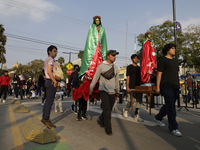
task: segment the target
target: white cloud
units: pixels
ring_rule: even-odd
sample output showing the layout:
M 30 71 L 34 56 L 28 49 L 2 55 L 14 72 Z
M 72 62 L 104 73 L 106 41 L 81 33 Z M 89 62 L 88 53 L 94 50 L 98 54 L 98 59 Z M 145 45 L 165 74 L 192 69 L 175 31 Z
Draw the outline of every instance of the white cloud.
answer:
M 190 24 L 199 25 L 200 25 L 200 18 L 189 18 L 186 20 L 182 20 L 178 21 L 178 20 L 176 21 L 180 22 L 180 23 L 182 27 L 182 29 L 184 29 L 190 25 Z
M 172 19 L 169 15 L 158 18 L 154 18 L 148 15 L 148 19 L 147 23 L 153 25 L 158 25 L 163 23 L 164 21 Z
M 57 6 L 50 2 L 48 2 L 45 0 L 13 0 L 7 1 L 9 0 L 2 0 L 0 4 L 0 14 L 1 16 L 10 17 L 25 18 L 29 18 L 34 21 L 39 22 L 44 20 L 48 17 L 43 13 L 38 11 L 41 11 L 41 9 L 50 12 L 54 12 L 59 9 Z

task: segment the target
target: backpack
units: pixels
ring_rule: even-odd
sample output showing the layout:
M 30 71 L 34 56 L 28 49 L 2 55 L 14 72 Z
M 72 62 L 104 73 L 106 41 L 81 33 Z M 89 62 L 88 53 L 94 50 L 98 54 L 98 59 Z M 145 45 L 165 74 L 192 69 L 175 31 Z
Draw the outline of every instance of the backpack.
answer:
M 56 68 L 56 72 L 54 72 L 55 77 L 56 81 L 60 81 L 64 79 L 63 71 L 62 70 L 60 66 L 57 62 L 55 62 Z M 49 58 L 47 62 L 48 65 L 48 61 L 52 58 Z

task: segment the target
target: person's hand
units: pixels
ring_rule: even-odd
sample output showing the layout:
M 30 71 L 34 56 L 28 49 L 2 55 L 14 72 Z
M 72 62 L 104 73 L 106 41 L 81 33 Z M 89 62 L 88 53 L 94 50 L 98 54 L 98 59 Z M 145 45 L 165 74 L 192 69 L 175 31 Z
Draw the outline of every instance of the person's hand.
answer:
M 156 88 L 156 94 L 160 94 L 160 88 Z
M 16 86 L 19 87 L 19 85 Z
M 43 90 L 43 87 L 41 87 L 41 90 Z
M 90 90 L 89 93 L 89 95 L 92 95 L 93 91 L 94 90 Z
M 57 87 L 57 81 L 54 82 L 54 87 Z
M 117 96 L 120 96 L 120 93 L 116 93 Z
M 66 90 L 66 93 L 69 93 L 69 90 Z
M 151 45 L 153 45 L 153 39 L 151 42 Z
M 127 92 L 130 93 L 130 89 L 131 88 L 127 87 Z

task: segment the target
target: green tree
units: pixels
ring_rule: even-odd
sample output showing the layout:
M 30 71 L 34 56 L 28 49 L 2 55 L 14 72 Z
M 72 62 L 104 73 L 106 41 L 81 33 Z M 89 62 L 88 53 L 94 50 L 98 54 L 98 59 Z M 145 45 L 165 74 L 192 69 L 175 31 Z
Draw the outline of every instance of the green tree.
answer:
M 59 57 L 58 60 L 58 64 L 59 62 L 61 66 L 65 61 L 66 60 L 62 57 Z
M 78 54 L 78 58 L 83 59 L 84 50 L 80 50 Z
M 184 48 L 182 49 L 182 53 L 185 58 L 187 58 L 187 63 L 184 65 L 188 67 L 192 67 L 194 66 L 197 71 L 200 71 L 200 67 L 199 69 L 200 63 L 200 25 L 189 25 L 185 30 L 184 34 L 185 40 L 183 46 L 184 44 Z
M 6 62 L 6 59 L 4 55 L 5 54 L 1 54 L 0 60 L 1 66 L 1 70 L 0 75 L 2 72 L 3 64 L 7 63 Z
M 168 20 L 166 21 L 160 25 L 157 25 L 150 27 L 148 31 L 151 31 L 152 33 L 151 35 L 157 51 L 158 57 L 158 61 L 159 59 L 159 58 L 163 56 L 162 52 L 162 48 L 163 48 L 165 44 L 170 43 L 174 43 L 174 35 L 173 22 L 172 22 Z M 182 56 L 181 49 L 182 51 L 182 45 L 185 39 L 183 34 L 182 31 L 177 31 L 177 44 L 178 56 Z M 137 36 L 138 41 L 138 45 L 142 47 L 142 43 L 145 37 L 145 34 L 139 34 L 141 35 Z M 141 50 L 138 52 L 137 53 L 141 59 Z
M 26 80 L 30 77 L 33 79 L 34 77 L 36 81 L 38 80 L 39 76 L 42 72 L 44 65 L 43 66 L 44 62 L 44 61 L 40 59 L 36 59 L 34 60 L 30 62 L 29 61 L 27 65 L 25 65 L 19 64 L 19 66 L 12 69 L 15 70 L 16 75 L 17 74 L 22 74 L 24 75 Z
M 2 24 L 0 24 L 0 62 L 2 66 L 5 62 L 6 64 L 6 60 L 4 55 L 6 52 L 4 45 L 5 46 L 6 45 L 6 41 L 7 39 L 5 35 L 4 34 L 5 29 L 4 28 Z M 2 72 L 2 68 L 1 66 L 1 70 Z M 1 75 L 1 71 L 0 73 Z

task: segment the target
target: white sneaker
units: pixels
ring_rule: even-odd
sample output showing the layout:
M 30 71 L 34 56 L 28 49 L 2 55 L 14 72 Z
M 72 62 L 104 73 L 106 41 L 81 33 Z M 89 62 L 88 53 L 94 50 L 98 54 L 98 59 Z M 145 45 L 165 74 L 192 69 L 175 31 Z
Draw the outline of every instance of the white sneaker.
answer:
M 44 103 L 41 103 L 41 106 L 44 106 Z
M 138 116 L 140 115 L 135 115 L 134 121 L 141 122 L 145 121 L 143 119 Z
M 123 116 L 126 118 L 128 118 L 128 111 L 125 110 L 125 108 L 123 108 Z
M 17 100 L 16 96 L 14 99 L 15 100 Z
M 27 96 L 25 94 L 25 98 L 27 98 Z
M 158 120 L 154 117 L 154 119 L 157 123 L 159 126 L 164 127 L 165 125 L 162 121 Z
M 60 113 L 63 113 L 63 110 L 60 110 Z
M 182 136 L 181 132 L 177 129 L 176 130 L 172 130 L 171 133 L 176 136 L 181 137 Z
M 56 109 L 55 112 L 58 112 Z
M 3 103 L 6 103 L 5 99 L 4 101 L 3 99 Z

